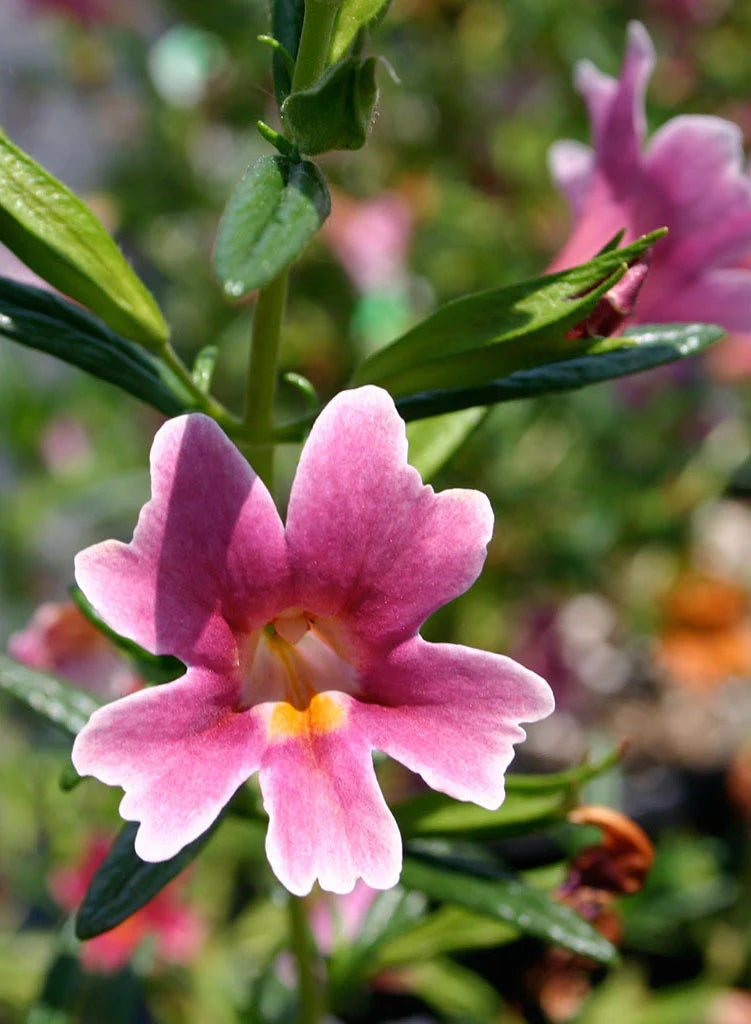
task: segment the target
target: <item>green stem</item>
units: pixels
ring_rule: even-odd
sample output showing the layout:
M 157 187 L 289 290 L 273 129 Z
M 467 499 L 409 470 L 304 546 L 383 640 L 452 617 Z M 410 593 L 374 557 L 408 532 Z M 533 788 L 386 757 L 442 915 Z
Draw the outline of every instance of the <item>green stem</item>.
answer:
M 202 391 L 193 379 L 189 370 L 168 341 L 159 354 L 162 360 L 169 368 L 193 399 L 196 407 L 212 417 L 230 434 L 236 432 L 240 422 L 223 404 L 216 400 L 213 396 Z
M 273 482 L 273 469 L 274 447 L 271 438 L 273 423 L 273 410 L 281 329 L 286 299 L 288 273 L 286 269 L 259 292 L 253 323 L 251 348 L 246 387 L 244 425 L 247 438 L 251 445 L 250 462 L 270 489 Z
M 290 937 L 290 945 L 297 962 L 299 998 L 300 1002 L 298 1019 L 301 1024 L 320 1024 L 323 1018 L 323 1002 L 320 990 L 315 977 L 312 950 L 312 944 L 308 928 L 305 899 L 290 894 L 288 898 Z
M 292 83 L 292 92 L 304 89 L 315 83 L 325 69 L 331 35 L 338 10 L 342 0 L 305 0 L 305 9 L 303 25 Z

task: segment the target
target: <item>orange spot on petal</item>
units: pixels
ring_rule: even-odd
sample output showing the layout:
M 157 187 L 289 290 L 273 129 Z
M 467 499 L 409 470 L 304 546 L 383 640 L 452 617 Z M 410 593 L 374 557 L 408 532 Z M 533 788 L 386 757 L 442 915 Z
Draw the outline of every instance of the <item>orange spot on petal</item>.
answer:
M 279 702 L 274 709 L 269 724 L 269 733 L 271 737 L 287 738 L 300 736 L 304 734 L 323 734 L 333 731 L 344 722 L 346 715 L 345 710 L 335 701 L 323 694 L 315 694 L 306 708 L 299 709 L 287 702 Z

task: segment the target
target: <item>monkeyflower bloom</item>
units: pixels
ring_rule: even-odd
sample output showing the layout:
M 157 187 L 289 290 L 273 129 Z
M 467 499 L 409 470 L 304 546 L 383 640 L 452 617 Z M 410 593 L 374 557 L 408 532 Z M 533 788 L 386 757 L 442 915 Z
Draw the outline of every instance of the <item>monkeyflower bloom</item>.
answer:
M 99 973 L 116 972 L 126 965 L 144 940 L 151 939 L 154 943 L 156 957 L 160 962 L 177 964 L 190 962 L 199 951 L 205 935 L 204 923 L 196 912 L 185 902 L 181 891 L 184 886 L 183 879 L 179 879 L 164 888 L 150 901 L 114 928 L 82 944 L 80 961 L 87 970 Z M 108 852 L 111 842 L 103 836 L 91 838 L 80 864 L 55 870 L 49 880 L 50 891 L 60 906 L 70 911 L 76 910 L 82 901 L 95 874 Z
M 467 589 L 481 570 L 492 529 L 492 512 L 484 494 L 464 489 L 435 494 L 409 465 L 404 425 L 387 393 L 370 386 L 338 395 L 318 417 L 301 456 L 284 527 L 266 487 L 213 421 L 197 413 L 174 419 L 161 428 L 152 447 L 152 499 L 142 510 L 131 544 L 107 541 L 80 552 L 75 562 L 78 584 L 111 627 L 155 653 L 176 655 L 189 669 L 174 682 L 140 691 L 97 710 L 75 741 L 72 758 L 78 772 L 126 790 L 120 809 L 123 818 L 140 821 L 135 850 L 147 862 L 168 859 L 207 829 L 239 786 L 257 770 L 269 824 L 265 849 L 272 868 L 290 892 L 307 894 L 316 878 L 327 891 L 349 892 L 359 877 L 376 889 L 395 885 L 401 869 L 401 838 L 375 778 L 371 751 L 383 750 L 450 796 L 496 809 L 504 797 L 503 774 L 524 734 L 518 723 L 544 717 L 552 711 L 553 697 L 545 681 L 508 658 L 456 645 L 427 643 L 417 630 L 432 612 Z
M 751 179 L 744 173 L 741 130 L 733 123 L 713 116 L 685 115 L 673 118 L 655 133 L 645 148 L 644 92 L 654 65 L 654 48 L 643 25 L 633 21 L 629 27 L 626 54 L 619 81 L 602 73 L 586 60 L 576 70 L 576 86 L 586 101 L 592 123 L 593 149 L 571 140 L 561 140 L 551 147 L 549 159 L 552 176 L 568 200 L 574 220 L 572 234 L 549 268 L 554 272 L 589 260 L 623 227 L 626 242 L 666 225 L 670 234 L 655 245 L 650 271 L 642 286 L 632 322 L 713 322 L 734 333 L 751 333 Z

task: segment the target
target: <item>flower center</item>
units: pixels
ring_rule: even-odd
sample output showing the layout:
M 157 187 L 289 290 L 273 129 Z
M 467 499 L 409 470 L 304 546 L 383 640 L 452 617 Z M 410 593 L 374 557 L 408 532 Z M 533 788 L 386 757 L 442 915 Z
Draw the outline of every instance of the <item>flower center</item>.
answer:
M 325 733 L 337 728 L 347 719 L 347 703 L 343 695 L 354 693 L 357 682 L 357 674 L 354 668 L 336 649 L 328 623 L 303 610 L 293 608 L 284 611 L 265 626 L 251 635 L 245 665 L 239 710 L 261 705 L 265 706 L 268 733 L 273 738 Z

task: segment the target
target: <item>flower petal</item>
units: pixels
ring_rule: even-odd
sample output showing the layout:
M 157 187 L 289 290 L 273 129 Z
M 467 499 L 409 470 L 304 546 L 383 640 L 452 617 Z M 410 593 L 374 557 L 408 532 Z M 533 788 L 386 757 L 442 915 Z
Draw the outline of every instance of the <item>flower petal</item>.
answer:
M 519 723 L 540 720 L 551 713 L 555 704 L 552 692 L 545 681 L 509 658 L 457 645 L 428 643 L 417 636 L 392 652 L 386 660 L 361 683 L 367 700 L 353 702 L 352 719 L 375 749 L 383 751 L 422 776 L 430 787 L 490 809 L 498 808 L 504 797 L 504 773 L 513 756 L 513 744 L 525 739 Z
M 645 183 L 635 212 L 638 232 L 666 224 L 670 229 L 669 236 L 661 244 L 661 262 L 668 264 L 673 275 L 687 278 L 700 273 L 706 266 L 719 263 L 726 265 L 747 254 L 751 243 L 751 181 L 744 172 L 742 133 L 736 125 L 721 118 L 701 115 L 675 117 L 662 127 L 653 137 L 644 160 Z
M 548 165 L 551 176 L 558 189 L 565 195 L 574 217 L 580 215 L 589 184 L 594 164 L 594 152 L 590 147 L 571 139 L 563 139 L 552 144 L 548 151 Z
M 176 655 L 190 665 L 225 666 L 235 663 L 235 635 L 263 624 L 278 609 L 286 578 L 286 560 L 282 525 L 268 490 L 216 424 L 206 416 L 195 414 L 171 420 L 158 431 L 151 452 L 152 499 L 142 510 L 131 544 L 107 541 L 84 550 L 76 558 L 76 579 L 84 592 L 110 626 L 155 653 Z
M 266 734 L 258 712 L 235 712 L 237 687 L 209 672 L 193 669 L 176 682 L 138 692 L 98 709 L 78 736 L 73 746 L 72 759 L 77 772 L 126 789 L 119 809 L 123 818 L 142 822 L 134 845 L 139 856 L 148 862 L 169 859 L 208 828 L 237 789 L 258 767 Z
M 644 26 L 635 20 L 628 25 L 626 54 L 619 79 L 615 81 L 602 73 L 587 61 L 580 62 L 576 70 L 576 86 L 587 102 L 593 124 L 593 141 L 598 165 L 606 170 L 616 194 L 625 194 L 633 190 L 633 174 L 639 169 L 641 145 L 645 134 L 644 94 L 655 63 L 654 47 Z
M 660 320 L 671 322 L 703 322 L 719 324 L 727 330 L 743 332 L 751 329 L 751 269 L 733 267 L 725 269 L 710 269 L 694 280 L 677 282 L 665 293 L 650 290 L 646 285 L 638 304 L 638 318 L 640 322 L 654 322 Z
M 405 427 L 388 393 L 377 387 L 366 387 L 337 395 L 318 418 L 305 447 L 291 493 L 287 522 L 287 536 L 297 604 L 320 615 L 339 618 L 369 651 L 387 649 L 414 632 L 433 611 L 466 590 L 480 573 L 492 528 L 492 511 L 485 495 L 471 490 L 452 490 L 437 494 L 422 483 L 416 470 L 408 464 Z
M 362 737 L 348 724 L 333 731 L 310 732 L 305 735 L 270 743 L 264 755 L 260 775 L 261 788 L 270 820 L 266 843 L 267 857 L 274 872 L 284 886 L 296 895 L 306 895 L 317 878 L 324 890 L 340 893 L 350 892 L 360 876 L 372 888 L 384 889 L 397 884 L 401 868 L 401 841 L 398 829 L 380 791 L 373 767 L 371 751 Z

